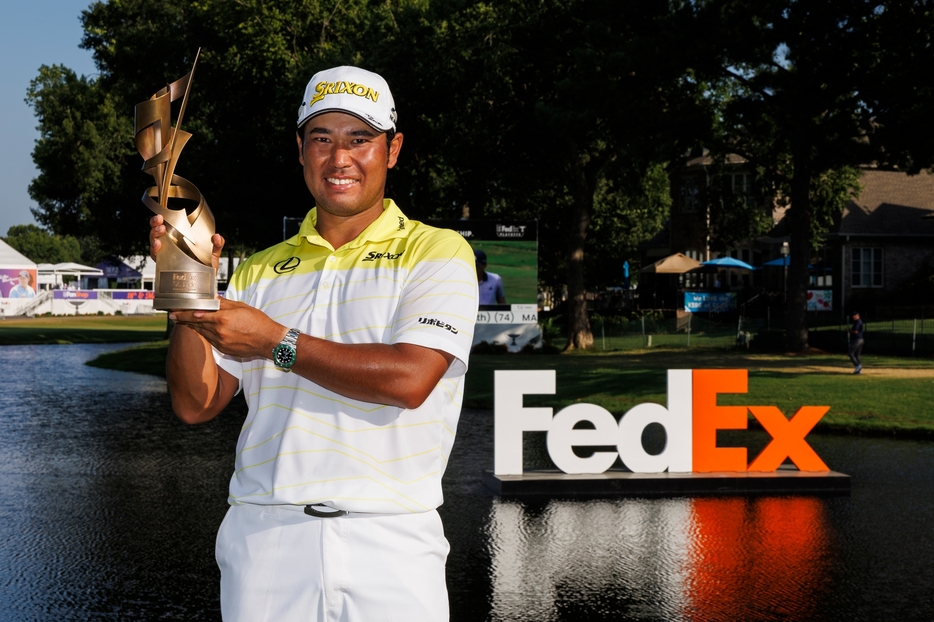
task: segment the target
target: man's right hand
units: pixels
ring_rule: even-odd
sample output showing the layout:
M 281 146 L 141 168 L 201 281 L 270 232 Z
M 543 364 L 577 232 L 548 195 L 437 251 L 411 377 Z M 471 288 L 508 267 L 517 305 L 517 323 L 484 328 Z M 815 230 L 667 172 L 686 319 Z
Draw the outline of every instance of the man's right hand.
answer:
M 150 256 L 154 261 L 161 248 L 163 242 L 159 239 L 166 234 L 166 228 L 162 215 L 156 214 L 149 220 L 150 226 L 149 240 L 150 242 Z M 215 233 L 212 237 L 212 266 L 217 270 L 219 266 L 219 261 L 225 242 L 224 238 L 219 234 Z

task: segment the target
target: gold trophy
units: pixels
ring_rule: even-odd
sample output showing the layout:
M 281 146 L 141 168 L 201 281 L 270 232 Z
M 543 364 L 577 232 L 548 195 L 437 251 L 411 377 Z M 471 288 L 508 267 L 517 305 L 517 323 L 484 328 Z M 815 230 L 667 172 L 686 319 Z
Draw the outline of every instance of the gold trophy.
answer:
M 218 310 L 216 271 L 212 264 L 212 237 L 215 231 L 214 217 L 203 196 L 194 184 L 174 173 L 180 153 L 192 135 L 180 129 L 188 99 L 193 75 L 200 53 L 199 49 L 190 72 L 135 107 L 135 140 L 138 151 L 145 160 L 143 170 L 154 177 L 156 185 L 147 189 L 142 198 L 143 203 L 152 211 L 163 216 L 166 233 L 161 239 L 162 247 L 156 258 L 153 308 L 161 310 L 185 309 Z M 182 101 L 175 127 L 171 123 L 171 104 L 181 97 Z M 169 199 L 185 202 L 190 209 L 169 209 Z

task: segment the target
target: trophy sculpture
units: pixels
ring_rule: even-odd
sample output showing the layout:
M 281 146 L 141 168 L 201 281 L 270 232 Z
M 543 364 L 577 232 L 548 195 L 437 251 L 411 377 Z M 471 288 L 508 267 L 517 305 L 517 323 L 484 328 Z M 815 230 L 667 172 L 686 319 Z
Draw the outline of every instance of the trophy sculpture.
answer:
M 148 100 L 135 106 L 135 143 L 144 160 L 143 170 L 153 176 L 156 185 L 147 189 L 142 198 L 143 203 L 152 211 L 163 216 L 166 233 L 161 239 L 162 247 L 156 258 L 153 308 L 160 310 L 186 309 L 218 310 L 216 269 L 212 266 L 212 237 L 214 233 L 214 217 L 204 198 L 195 185 L 174 173 L 180 153 L 192 135 L 180 129 L 188 99 L 193 75 L 200 53 L 199 49 L 190 72 L 156 93 Z M 171 127 L 171 103 L 182 97 L 177 123 Z M 193 210 L 169 208 L 169 199 L 185 201 Z

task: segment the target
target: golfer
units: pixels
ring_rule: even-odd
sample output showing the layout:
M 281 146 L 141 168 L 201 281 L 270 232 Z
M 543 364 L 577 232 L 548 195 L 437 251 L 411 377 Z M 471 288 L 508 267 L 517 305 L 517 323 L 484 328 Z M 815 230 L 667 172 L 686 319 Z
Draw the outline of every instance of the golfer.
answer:
M 441 480 L 454 440 L 476 313 L 478 290 L 471 249 L 459 235 L 411 220 L 383 193 L 388 169 L 396 165 L 404 139 L 396 129 L 396 110 L 387 83 L 379 75 L 351 66 L 319 71 L 307 85 L 298 116 L 297 148 L 306 184 L 315 202 L 295 237 L 251 256 L 233 275 L 219 311 L 173 311 L 170 316 L 179 323 L 168 349 L 167 374 L 174 412 L 187 423 L 212 420 L 241 390 L 250 408 L 239 438 L 229 492 L 230 507 L 217 535 L 216 557 L 221 570 L 221 609 L 225 621 L 436 621 L 449 619 L 444 570 L 448 547 L 436 508 L 442 503 Z M 151 253 L 159 253 L 165 228 L 159 215 L 151 218 Z M 215 234 L 213 256 L 219 258 L 224 240 Z
M 481 305 L 506 304 L 506 301 L 502 279 L 499 275 L 486 270 L 487 262 L 487 258 L 486 253 L 482 250 L 476 249 L 474 253 L 479 291 L 479 301 Z

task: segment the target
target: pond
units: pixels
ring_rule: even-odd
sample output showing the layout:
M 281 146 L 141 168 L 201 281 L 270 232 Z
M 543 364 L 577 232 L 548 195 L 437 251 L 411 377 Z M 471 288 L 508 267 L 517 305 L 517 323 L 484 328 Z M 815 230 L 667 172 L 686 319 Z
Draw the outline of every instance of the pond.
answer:
M 452 548 L 447 569 L 453 621 L 670 620 L 925 620 L 934 618 L 934 529 L 934 443 L 815 435 L 808 439 L 830 468 L 852 475 L 852 494 L 840 497 L 776 496 L 522 501 L 496 498 L 479 483 L 482 470 L 492 467 L 492 414 L 484 411 L 464 411 L 444 486 L 445 502 L 440 510 Z M 213 557 L 214 535 L 226 509 L 226 487 L 243 410 L 238 406 L 206 426 L 186 426 L 172 416 L 163 379 L 91 368 L 82 363 L 115 345 L 0 347 L 0 619 L 12 622 L 31 620 L 218 620 L 218 573 Z

